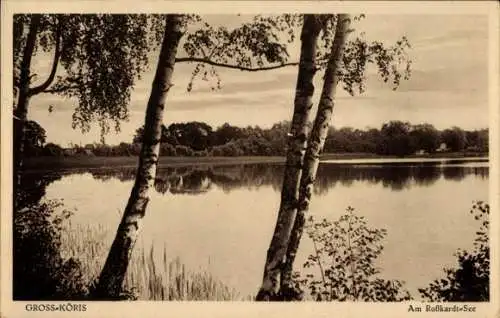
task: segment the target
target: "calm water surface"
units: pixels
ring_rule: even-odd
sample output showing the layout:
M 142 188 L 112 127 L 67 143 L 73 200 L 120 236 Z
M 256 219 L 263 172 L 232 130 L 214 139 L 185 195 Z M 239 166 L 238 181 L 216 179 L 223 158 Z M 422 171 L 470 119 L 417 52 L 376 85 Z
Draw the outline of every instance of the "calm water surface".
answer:
M 377 264 L 381 269 L 383 278 L 403 280 L 414 296 L 418 296 L 416 289 L 427 285 L 431 280 L 442 276 L 442 268 L 455 265 L 454 252 L 459 248 L 471 248 L 476 226 L 469 212 L 474 200 L 488 200 L 488 163 L 483 161 L 366 163 L 358 164 L 324 162 L 320 166 L 313 199 L 310 208 L 311 214 L 319 218 L 337 219 L 349 205 L 354 207 L 357 214 L 365 216 L 371 227 L 387 229 L 388 234 L 384 243 L 384 250 Z M 151 199 L 138 244 L 148 249 L 152 244 L 159 250 L 165 248 L 172 259 L 178 257 L 190 268 L 208 270 L 228 285 L 236 288 L 242 295 L 255 294 L 260 282 L 267 249 L 275 225 L 280 196 L 283 168 L 281 164 L 252 164 L 246 165 L 174 168 L 159 169 Z M 44 173 L 42 183 L 39 175 L 33 173 L 34 187 L 44 187 L 39 195 L 48 198 L 63 198 L 67 208 L 77 208 L 71 223 L 92 226 L 101 225 L 109 230 L 103 239 L 110 244 L 131 190 L 135 171 L 127 168 L 102 169 Z M 304 236 L 296 263 L 297 270 L 312 250 L 312 243 Z

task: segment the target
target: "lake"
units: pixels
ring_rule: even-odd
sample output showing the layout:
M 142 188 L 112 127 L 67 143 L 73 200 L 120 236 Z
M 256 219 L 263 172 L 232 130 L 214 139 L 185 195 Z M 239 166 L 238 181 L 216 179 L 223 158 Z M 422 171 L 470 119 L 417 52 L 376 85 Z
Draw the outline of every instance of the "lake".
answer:
M 477 226 L 469 212 L 474 200 L 488 201 L 488 159 L 460 160 L 444 160 L 422 161 L 328 161 L 320 164 L 310 211 L 316 218 L 335 220 L 351 205 L 356 214 L 366 217 L 370 227 L 388 229 L 383 251 L 377 262 L 382 278 L 403 280 L 413 296 L 418 298 L 417 288 L 427 286 L 432 280 L 443 276 L 442 268 L 455 266 L 456 260 L 453 254 L 458 248 L 471 249 Z M 260 284 L 267 250 L 274 229 L 279 202 L 283 170 L 282 163 L 164 168 L 159 168 L 138 245 L 147 249 L 152 245 L 158 250 L 166 249 L 169 259 L 179 258 L 190 269 L 208 271 L 227 285 L 233 287 L 243 295 L 255 294 Z M 135 168 L 110 167 L 106 169 L 80 169 L 46 172 L 31 171 L 26 178 L 35 198 L 64 199 L 65 207 L 76 210 L 70 224 L 105 229 L 100 238 L 105 246 L 110 245 L 133 184 Z M 304 235 L 295 266 L 299 270 L 312 249 L 311 241 Z

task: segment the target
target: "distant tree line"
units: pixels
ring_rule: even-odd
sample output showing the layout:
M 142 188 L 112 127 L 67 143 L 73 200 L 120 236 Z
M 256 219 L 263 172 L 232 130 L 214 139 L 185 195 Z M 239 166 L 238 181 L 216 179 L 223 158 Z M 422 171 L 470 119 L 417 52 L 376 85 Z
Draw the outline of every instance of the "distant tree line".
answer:
M 324 153 L 367 153 L 383 155 L 408 156 L 416 153 L 455 152 L 473 152 L 488 153 L 488 129 L 466 131 L 458 127 L 454 127 L 443 130 L 437 130 L 433 125 L 423 124 L 413 125 L 407 122 L 397 121 L 391 121 L 382 125 L 381 129 L 371 128 L 363 130 L 346 127 L 340 128 L 330 127 L 325 145 Z M 270 128 L 265 129 L 257 126 L 244 128 L 233 126 L 226 123 L 214 130 L 210 125 L 200 122 L 174 123 L 168 126 L 162 125 L 160 156 L 281 156 L 285 154 L 290 123 L 284 121 L 275 124 Z M 143 127 L 138 128 L 131 143 L 122 142 L 118 145 L 109 145 L 102 143 L 96 143 L 84 145 L 74 145 L 65 149 L 53 143 L 46 143 L 46 136 L 45 131 L 36 121 L 29 121 L 25 147 L 27 156 L 74 156 L 78 155 L 95 156 L 136 156 L 140 153 L 143 131 Z
M 339 129 L 331 128 L 325 143 L 325 152 L 355 152 L 374 153 L 382 155 L 394 155 L 403 156 L 413 154 L 417 152 L 434 153 L 440 151 L 463 152 L 461 151 L 480 152 L 488 152 L 488 129 L 466 131 L 458 127 L 454 127 L 440 131 L 430 124 L 423 124 L 413 125 L 407 122 L 397 121 L 391 121 L 382 125 L 381 129 L 373 129 L 363 130 L 348 128 L 343 128 Z

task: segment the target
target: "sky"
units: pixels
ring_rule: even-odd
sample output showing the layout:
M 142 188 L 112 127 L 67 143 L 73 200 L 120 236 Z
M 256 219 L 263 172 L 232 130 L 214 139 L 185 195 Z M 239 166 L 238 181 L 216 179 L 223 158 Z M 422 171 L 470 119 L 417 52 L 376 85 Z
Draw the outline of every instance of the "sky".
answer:
M 405 34 L 413 47 L 408 51 L 412 60 L 412 75 L 410 81 L 404 81 L 395 92 L 389 84 L 384 84 L 372 70 L 367 73 L 366 93 L 354 97 L 339 89 L 332 124 L 335 128 L 347 126 L 363 129 L 370 127 L 380 128 L 383 123 L 392 120 L 408 121 L 414 124 L 429 123 L 440 129 L 458 126 L 467 129 L 488 128 L 488 17 L 479 15 L 400 15 L 367 15 L 365 19 L 353 25 L 358 33 L 363 31 L 367 40 L 378 40 L 390 45 Z M 289 67 L 263 72 L 244 72 L 235 70 L 221 69 L 222 89 L 213 93 L 208 83 L 197 80 L 192 91 L 187 93 L 186 87 L 194 64 L 176 64 L 173 81 L 174 86 L 168 94 L 164 120 L 165 125 L 175 122 L 204 121 L 215 128 L 226 122 L 238 126 L 258 125 L 266 128 L 277 122 L 291 119 L 297 72 L 297 67 Z M 28 117 L 40 123 L 47 133 L 47 141 L 63 145 L 99 142 L 100 138 L 98 126 L 85 134 L 71 128 L 71 118 L 76 102 L 53 95 L 43 94 L 32 97 Z M 113 144 L 131 141 L 136 129 L 144 124 L 144 113 L 157 60 L 157 52 L 152 52 L 151 66 L 134 88 L 129 108 L 130 118 L 128 122 L 124 122 L 120 133 L 111 132 L 106 137 L 106 143 Z M 203 17 L 210 23 L 234 27 L 247 18 L 234 15 L 211 15 Z M 42 82 L 50 67 L 52 55 L 40 55 L 33 58 L 34 69 Z M 291 45 L 291 61 L 297 61 L 299 57 L 298 42 Z M 315 106 L 321 90 L 322 77 L 319 73 L 315 80 L 316 91 Z M 53 112 L 48 111 L 49 105 L 53 105 Z

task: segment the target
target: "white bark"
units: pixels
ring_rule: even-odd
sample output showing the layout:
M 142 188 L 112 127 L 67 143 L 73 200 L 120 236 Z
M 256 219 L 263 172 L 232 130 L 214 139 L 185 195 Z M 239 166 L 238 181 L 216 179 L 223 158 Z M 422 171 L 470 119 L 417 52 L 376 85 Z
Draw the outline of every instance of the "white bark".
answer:
M 301 52 L 294 105 L 294 110 L 288 144 L 287 157 L 281 196 L 281 201 L 274 233 L 267 254 L 262 285 L 255 300 L 274 300 L 278 295 L 280 283 L 279 278 L 285 256 L 289 238 L 296 214 L 302 165 L 307 142 L 307 124 L 310 111 L 313 105 L 312 98 L 314 92 L 313 79 L 316 72 L 316 49 L 320 28 L 317 16 L 311 15 L 305 15 L 301 36 Z
M 305 221 L 305 215 L 308 211 L 319 162 L 320 155 L 323 149 L 333 112 L 337 85 L 339 81 L 338 72 L 342 62 L 344 47 L 348 34 L 350 23 L 350 16 L 346 14 L 339 14 L 337 17 L 336 29 L 331 53 L 325 73 L 324 83 L 316 117 L 313 126 L 308 142 L 300 184 L 298 210 L 295 219 L 286 255 L 286 265 L 282 276 L 287 278 L 289 282 L 283 282 L 282 286 L 286 286 L 290 289 L 293 264 L 303 232 Z
M 181 15 L 168 15 L 166 23 L 165 32 L 155 76 L 153 81 L 151 94 L 147 105 L 144 128 L 143 142 L 135 182 L 120 224 L 97 285 L 96 296 L 100 298 L 115 298 L 119 296 L 135 242 L 139 232 L 141 221 L 145 214 L 150 191 L 153 187 L 159 155 L 161 128 L 167 94 L 173 83 L 171 83 L 179 41 L 182 36 L 181 29 Z

